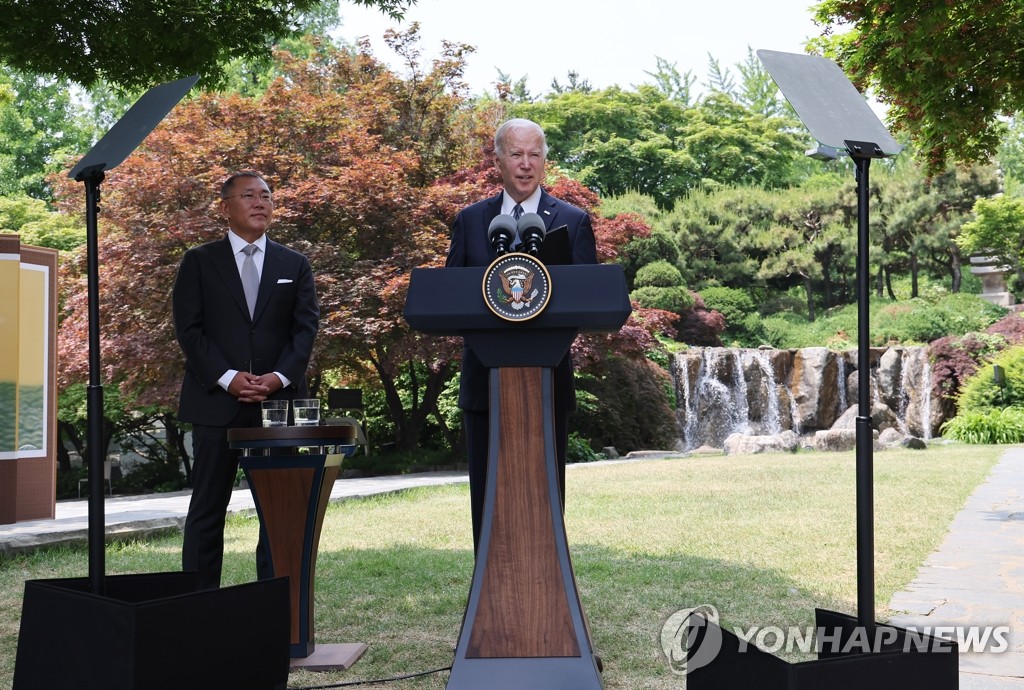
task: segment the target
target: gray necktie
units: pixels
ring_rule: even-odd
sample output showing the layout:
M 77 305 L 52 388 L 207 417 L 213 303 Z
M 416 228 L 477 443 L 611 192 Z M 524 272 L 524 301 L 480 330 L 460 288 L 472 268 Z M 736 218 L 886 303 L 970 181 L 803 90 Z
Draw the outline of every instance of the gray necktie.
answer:
M 518 251 L 522 248 L 522 243 L 518 228 L 517 228 L 513 242 L 512 251 Z M 521 205 L 517 203 L 512 210 L 512 215 L 515 220 L 518 221 L 524 212 L 524 210 Z
M 249 244 L 241 250 L 246 255 L 243 261 L 241 271 L 241 278 L 244 292 L 251 319 L 252 318 L 259 288 L 259 277 L 253 257 L 253 255 L 259 248 L 253 244 Z

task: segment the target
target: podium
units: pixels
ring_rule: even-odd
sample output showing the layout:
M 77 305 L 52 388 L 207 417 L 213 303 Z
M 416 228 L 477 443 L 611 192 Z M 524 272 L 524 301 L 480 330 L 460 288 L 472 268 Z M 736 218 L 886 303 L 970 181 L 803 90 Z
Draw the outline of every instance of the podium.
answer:
M 554 439 L 553 371 L 579 332 L 618 331 L 631 312 L 622 266 L 613 265 L 548 266 L 551 293 L 546 308 L 530 320 L 518 322 L 500 318 L 488 308 L 482 289 L 486 268 L 413 269 L 404 316 L 412 328 L 425 333 L 460 336 L 490 371 L 488 471 L 482 525 L 471 588 L 447 688 L 453 690 L 487 687 L 492 690 L 572 688 L 578 690 L 603 687 L 576 586 L 563 520 Z
M 228 429 L 229 447 L 242 450 L 240 465 L 248 480 L 260 520 L 261 540 L 266 549 L 272 577 L 288 577 L 290 598 L 290 667 L 315 671 L 346 669 L 352 666 L 368 647 L 363 643 L 329 644 L 316 646 L 314 634 L 314 597 L 315 569 L 322 524 L 333 485 L 338 476 L 345 450 L 354 450 L 356 431 L 353 425 L 332 426 L 247 428 Z M 298 447 L 310 448 L 311 453 L 294 454 Z

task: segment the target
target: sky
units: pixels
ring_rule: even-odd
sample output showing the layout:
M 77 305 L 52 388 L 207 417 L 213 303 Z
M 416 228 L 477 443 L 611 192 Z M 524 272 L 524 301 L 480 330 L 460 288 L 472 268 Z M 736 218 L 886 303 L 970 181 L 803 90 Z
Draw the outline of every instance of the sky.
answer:
M 553 77 L 564 85 L 571 70 L 597 89 L 617 85 L 627 89 L 643 83 L 654 83 L 646 72 L 656 72 L 658 56 L 676 67 L 681 74 L 690 71 L 696 79 L 694 91 L 700 93 L 708 75 L 709 53 L 738 80 L 736 65 L 745 61 L 750 48 L 802 53 L 805 41 L 820 34 L 811 17 L 812 0 L 521 0 L 506 5 L 485 0 L 418 0 L 399 25 L 377 11 L 342 1 L 341 10 L 343 24 L 337 35 L 350 42 L 363 35 L 370 38 L 374 55 L 403 75 L 404 71 L 381 37 L 388 27 L 404 30 L 412 20 L 420 22 L 421 48 L 425 64 L 440 53 L 442 40 L 473 45 L 477 51 L 468 56 L 465 78 L 473 95 L 492 91 L 500 69 L 515 81 L 525 76 L 530 93 L 536 96 L 548 92 Z

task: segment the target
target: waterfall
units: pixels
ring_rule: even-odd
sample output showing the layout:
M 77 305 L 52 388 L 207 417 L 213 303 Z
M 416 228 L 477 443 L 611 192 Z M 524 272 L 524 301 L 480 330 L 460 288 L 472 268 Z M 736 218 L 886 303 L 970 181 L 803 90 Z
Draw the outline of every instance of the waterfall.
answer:
M 846 358 L 843 353 L 837 353 L 837 362 L 838 368 L 837 379 L 839 398 L 839 408 L 838 413 L 840 416 L 845 413 L 849 406 L 847 399 L 847 385 Z
M 686 450 L 710 443 L 720 448 L 728 434 L 736 432 L 746 432 L 749 427 L 749 410 L 747 400 L 747 386 L 743 374 L 739 351 L 734 349 L 724 351 L 716 348 L 703 348 L 697 366 L 696 381 L 691 392 L 688 384 L 684 386 L 686 418 L 683 443 Z
M 690 450 L 704 445 L 720 448 L 731 433 L 778 435 L 789 428 L 798 435 L 811 434 L 828 429 L 850 404 L 846 383 L 857 365 L 842 353 L 823 354 L 824 347 L 798 351 L 728 348 L 692 348 L 675 356 L 672 368 L 676 393 L 679 436 L 676 448 Z M 905 434 L 911 429 L 918 433 L 918 419 L 923 438 L 930 439 L 932 406 L 931 367 L 925 348 L 901 348 L 898 360 L 892 363 L 902 369 L 890 387 L 897 388 L 888 400 L 895 408 L 887 423 Z M 834 357 L 837 361 L 838 391 L 824 384 L 825 369 Z M 879 372 L 871 371 L 870 398 L 877 404 L 885 404 L 878 379 Z M 784 397 L 788 399 L 789 410 L 782 408 Z M 896 360 L 894 351 L 888 360 Z
M 683 433 L 684 450 L 689 450 L 698 446 L 698 441 L 695 437 L 697 424 L 697 394 L 701 389 L 700 383 L 704 377 L 704 354 L 697 362 L 696 389 L 691 395 L 689 377 L 689 359 L 684 356 L 683 376 L 685 380 L 684 387 L 684 407 L 686 415 Z
M 768 352 L 761 349 L 753 350 L 753 361 L 759 366 L 764 384 L 763 393 L 767 399 L 766 412 L 763 417 L 764 433 L 772 435 L 776 435 L 783 432 L 779 404 L 778 385 L 775 379 L 775 373 Z M 757 392 L 762 394 L 762 389 Z
M 677 409 L 681 408 L 685 415 L 684 423 L 681 425 L 683 434 L 682 445 L 683 450 L 689 449 L 689 434 L 691 414 L 692 398 L 690 390 L 689 361 L 686 357 L 678 355 L 674 358 L 676 373 L 676 383 Z
M 730 349 L 733 360 L 733 412 L 731 416 L 732 424 L 729 429 L 731 433 L 749 433 L 749 406 L 748 389 L 743 367 L 742 356 L 738 349 Z

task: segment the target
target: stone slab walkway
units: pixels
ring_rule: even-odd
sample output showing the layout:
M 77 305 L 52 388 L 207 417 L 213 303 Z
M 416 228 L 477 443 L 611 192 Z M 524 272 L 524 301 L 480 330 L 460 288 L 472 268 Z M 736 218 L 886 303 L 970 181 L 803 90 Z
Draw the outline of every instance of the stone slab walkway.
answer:
M 888 607 L 898 614 L 890 619 L 894 625 L 919 629 L 941 626 L 1009 626 L 1008 647 L 1003 653 L 983 652 L 960 653 L 960 690 L 1024 690 L 1024 448 L 1011 448 L 1003 455 L 985 482 L 976 489 L 954 520 L 944 541 L 928 558 L 906 591 L 895 593 Z

